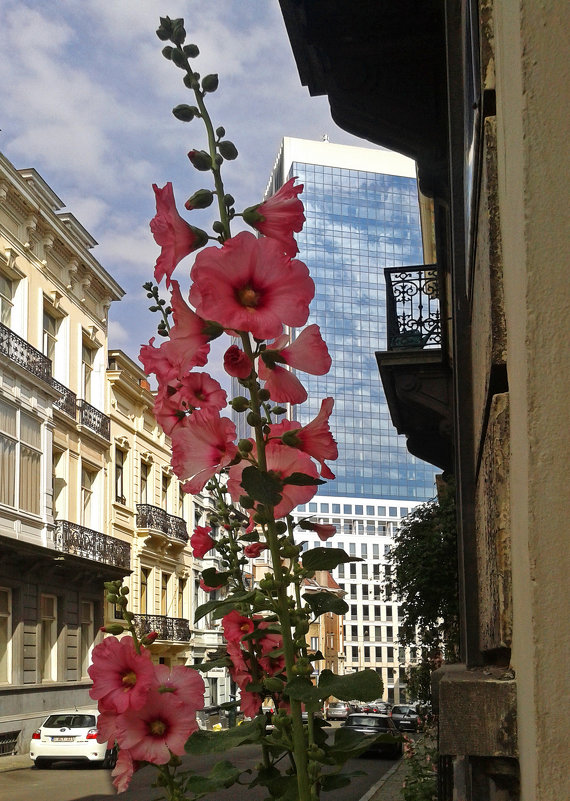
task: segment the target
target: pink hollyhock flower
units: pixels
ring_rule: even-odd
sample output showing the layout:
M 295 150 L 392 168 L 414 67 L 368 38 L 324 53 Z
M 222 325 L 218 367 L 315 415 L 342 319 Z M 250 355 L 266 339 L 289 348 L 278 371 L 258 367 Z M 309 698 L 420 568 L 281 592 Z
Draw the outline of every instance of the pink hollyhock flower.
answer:
M 316 418 L 304 427 L 286 429 L 282 439 L 285 444 L 305 452 L 314 458 L 321 466 L 320 474 L 325 478 L 334 479 L 334 475 L 324 462 L 325 459 L 334 460 L 338 459 L 338 447 L 330 431 L 329 420 L 335 401 L 331 398 L 327 398 L 322 401 L 320 410 Z
M 307 397 L 307 392 L 297 377 L 278 363 L 284 363 L 290 367 L 315 375 L 324 375 L 329 371 L 331 364 L 331 359 L 326 345 L 321 336 L 319 325 L 313 324 L 304 329 L 290 345 L 288 336 L 282 336 L 269 345 L 263 353 L 259 362 L 258 371 L 260 378 L 265 381 L 265 387 L 269 392 L 272 400 L 280 402 L 288 402 L 294 404 L 303 403 Z
M 276 337 L 281 333 L 283 324 L 297 327 L 305 324 L 309 311 L 309 304 L 314 295 L 314 285 L 307 268 L 302 262 L 288 258 L 275 240 L 264 238 L 259 239 L 249 232 L 242 232 L 225 242 L 222 248 L 207 248 L 198 254 L 191 272 L 193 283 L 189 297 L 198 314 L 207 319 L 216 319 L 225 329 L 251 332 L 256 338 L 263 339 Z
M 325 541 L 336 534 L 336 526 L 332 524 L 326 524 L 312 523 L 309 530 L 313 530 L 317 535 L 321 541 Z
M 98 702 L 98 708 L 100 713 L 97 719 L 97 741 L 100 743 L 106 743 L 110 742 L 112 744 L 117 740 L 117 723 L 118 715 L 114 708 L 107 709 L 103 699 Z
M 211 408 L 219 411 L 226 406 L 227 395 L 218 382 L 207 373 L 193 372 L 179 379 L 172 379 L 166 384 L 161 385 L 155 397 L 153 409 L 154 415 L 165 432 L 170 435 L 174 427 L 180 423 L 190 413 L 200 408 Z
M 129 751 L 121 749 L 119 752 L 116 765 L 112 772 L 113 783 L 118 793 L 124 793 L 128 788 L 134 772 L 142 765 L 138 762 L 134 762 Z
M 215 547 L 215 540 L 210 536 L 211 528 L 210 526 L 199 526 L 194 529 L 194 532 L 190 539 L 190 545 L 191 545 L 194 557 L 202 559 L 208 551 Z
M 229 418 L 221 417 L 215 410 L 205 409 L 193 413 L 184 426 L 176 426 L 172 432 L 172 467 L 179 478 L 185 482 L 184 490 L 195 495 L 201 491 L 212 476 L 218 473 L 232 461 L 238 452 L 234 441 L 236 437 L 236 427 Z
M 294 256 L 298 251 L 297 244 L 293 236 L 293 232 L 301 232 L 305 219 L 303 204 L 297 196 L 303 191 L 303 185 L 294 186 L 295 178 L 291 178 L 272 196 L 263 202 L 247 209 L 243 213 L 243 217 L 246 222 L 265 236 L 275 239 L 280 242 L 285 253 L 290 256 Z
M 171 694 L 184 704 L 185 708 L 195 712 L 204 708 L 204 700 L 205 686 L 204 681 L 197 671 L 182 665 L 178 665 L 171 668 L 166 665 L 160 664 L 154 666 L 159 694 L 167 693 Z
M 231 345 L 224 355 L 224 369 L 230 376 L 243 379 L 248 378 L 252 370 L 252 364 L 250 358 L 236 345 Z
M 93 649 L 92 664 L 87 671 L 93 681 L 93 685 L 89 692 L 91 698 L 102 701 L 104 710 L 114 709 L 119 714 L 130 708 L 138 709 L 146 703 L 148 692 L 154 681 L 154 671 L 149 652 L 142 649 L 140 655 L 136 652 L 132 636 L 120 638 L 107 637 Z
M 250 718 L 256 717 L 260 710 L 261 704 L 261 700 L 258 694 L 248 691 L 243 688 L 240 688 L 240 707 L 243 714 Z
M 232 665 L 229 670 L 232 680 L 236 682 L 240 687 L 245 686 L 252 681 L 248 666 L 245 660 L 243 651 L 238 641 L 232 641 L 227 643 L 226 650 L 232 661 Z
M 268 548 L 268 545 L 264 543 L 251 543 L 244 548 L 244 555 L 249 558 L 256 558 L 260 555 L 262 551 Z
M 161 252 L 155 265 L 154 276 L 158 284 L 164 275 L 169 286 L 172 272 L 180 261 L 190 253 L 206 244 L 208 237 L 205 232 L 188 224 L 179 214 L 176 208 L 172 185 L 169 181 L 162 189 L 153 183 L 156 201 L 156 216 L 150 221 L 150 227 L 156 243 L 161 247 Z
M 150 762 L 156 764 L 166 764 L 170 759 L 172 753 L 178 755 L 184 754 L 184 746 L 189 736 L 198 729 L 194 710 L 185 706 L 173 694 L 167 693 L 160 694 L 156 690 L 148 696 L 145 707 L 137 710 L 129 710 L 120 716 L 119 729 L 119 741 L 122 747 L 128 750 L 133 760 Z
M 246 634 L 251 633 L 254 629 L 254 623 L 252 619 L 242 616 L 235 609 L 222 617 L 222 623 L 225 638 L 229 643 L 234 642 L 240 642 L 242 637 Z
M 283 639 L 280 634 L 270 633 L 258 641 L 261 651 L 261 656 L 258 660 L 261 665 L 268 675 L 272 676 L 283 671 L 285 667 L 285 658 L 283 654 L 273 656 L 272 652 L 279 650 L 283 648 Z M 261 623 L 259 628 L 264 628 L 266 624 Z
M 269 393 L 271 400 L 283 403 L 300 404 L 306 401 L 307 397 L 307 392 L 300 381 L 294 373 L 287 369 L 277 365 L 269 369 L 262 359 L 258 361 L 258 373 L 261 380 L 265 382 L 264 387 Z
M 292 448 L 284 448 L 279 440 L 270 440 L 266 448 L 267 470 L 282 480 L 297 472 L 303 473 L 314 478 L 318 478 L 318 471 L 310 458 L 299 450 Z M 285 483 L 281 491 L 282 499 L 274 508 L 274 513 L 276 518 L 284 517 L 292 511 L 296 506 L 307 502 L 313 497 L 317 490 L 317 485 L 299 486 Z M 241 463 L 230 467 L 227 488 L 233 500 L 238 501 L 243 492 L 241 481 L 243 471 L 249 463 Z
M 274 676 L 284 671 L 285 667 L 285 655 L 273 656 L 269 655 L 259 657 L 258 662 L 268 676 Z

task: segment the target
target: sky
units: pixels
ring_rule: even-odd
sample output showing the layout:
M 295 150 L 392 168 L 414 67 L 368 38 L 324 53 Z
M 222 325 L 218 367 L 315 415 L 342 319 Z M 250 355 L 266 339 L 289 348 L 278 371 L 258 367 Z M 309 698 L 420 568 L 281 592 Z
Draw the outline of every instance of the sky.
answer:
M 189 222 L 210 230 L 209 212 L 184 212 L 183 202 L 205 183 L 204 175 L 191 166 L 185 154 L 191 149 L 207 147 L 202 122 L 183 123 L 175 119 L 170 110 L 180 103 L 194 104 L 193 95 L 182 84 L 183 73 L 161 55 L 163 44 L 156 36 L 160 16 L 184 17 L 189 42 L 201 49 L 194 68 L 202 75 L 219 73 L 220 89 L 206 99 L 215 127 L 222 125 L 239 150 L 238 160 L 224 164 L 225 187 L 235 198 L 238 211 L 261 200 L 283 136 L 320 139 L 326 134 L 334 143 L 364 145 L 362 141 L 342 131 L 331 121 L 327 98 L 311 98 L 299 78 L 277 0 L 1 0 L 0 11 L 0 150 L 18 168 L 34 167 L 98 243 L 91 253 L 126 291 L 124 299 L 110 307 L 109 348 L 120 348 L 135 360 L 141 345 L 154 335 L 157 318 L 147 311 L 149 302 L 141 285 L 151 279 L 158 251 L 148 227 L 155 210 L 152 184 L 172 181 L 179 208 Z M 179 265 L 175 275 L 184 287 L 192 261 L 191 255 Z M 227 343 L 218 345 L 217 360 Z

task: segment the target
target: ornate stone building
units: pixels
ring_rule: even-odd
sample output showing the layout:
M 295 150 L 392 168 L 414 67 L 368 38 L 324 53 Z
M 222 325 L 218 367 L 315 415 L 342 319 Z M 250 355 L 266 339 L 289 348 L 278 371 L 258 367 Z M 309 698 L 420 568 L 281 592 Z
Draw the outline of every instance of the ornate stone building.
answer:
M 532 0 L 402 0 L 398 3 L 368 0 L 348 5 L 340 0 L 279 0 L 302 81 L 313 95 L 328 94 L 334 121 L 350 132 L 416 160 L 424 219 L 427 263 L 386 274 L 389 310 L 387 343 L 377 342 L 377 358 L 394 425 L 407 436 L 410 452 L 455 475 L 458 492 L 458 554 L 461 618 L 461 664 L 439 671 L 435 698 L 439 721 L 439 798 L 446 801 L 555 801 L 570 797 L 570 769 L 567 749 L 569 633 L 567 518 L 570 501 L 567 477 L 570 446 L 568 227 L 568 82 L 570 6 L 562 0 L 537 3 Z

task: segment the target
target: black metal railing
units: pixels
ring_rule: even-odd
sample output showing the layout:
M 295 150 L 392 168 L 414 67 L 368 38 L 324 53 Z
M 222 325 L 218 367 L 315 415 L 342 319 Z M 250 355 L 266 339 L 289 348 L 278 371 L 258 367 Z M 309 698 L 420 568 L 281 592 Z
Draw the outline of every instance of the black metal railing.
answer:
M 128 543 L 102 533 L 68 521 L 57 521 L 55 532 L 55 547 L 62 552 L 130 570 L 130 547 Z
M 163 509 L 149 504 L 137 504 L 137 509 L 136 524 L 138 529 L 153 529 L 159 531 L 172 539 L 185 543 L 188 541 L 188 533 L 186 521 L 182 518 L 170 515 Z
M 34 375 L 49 383 L 51 378 L 51 360 L 6 326 L 0 322 L 0 352 L 22 367 L 26 369 Z
M 79 423 L 88 428 L 107 440 L 110 441 L 110 418 L 102 412 L 84 400 L 80 399 L 76 401 L 79 412 Z
M 190 630 L 188 620 L 183 618 L 174 618 L 161 615 L 135 614 L 133 620 L 138 638 L 155 631 L 159 640 L 164 640 L 178 642 L 188 642 L 190 639 Z
M 387 350 L 403 350 L 441 347 L 441 331 L 438 265 L 423 265 L 419 266 L 385 269 L 387 321 Z
M 50 377 L 50 384 L 61 394 L 61 398 L 54 402 L 54 407 L 62 411 L 74 419 L 77 417 L 77 401 L 76 394 L 74 393 L 54 378 Z

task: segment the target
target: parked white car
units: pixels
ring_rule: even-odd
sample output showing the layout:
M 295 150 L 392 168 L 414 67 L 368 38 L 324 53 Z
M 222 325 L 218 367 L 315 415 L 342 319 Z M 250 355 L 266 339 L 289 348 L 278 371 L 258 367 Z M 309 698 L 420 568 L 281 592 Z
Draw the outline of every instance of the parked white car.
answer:
M 97 743 L 97 720 L 99 713 L 97 709 L 77 710 L 65 710 L 49 715 L 40 727 L 33 733 L 30 745 L 30 756 L 37 768 L 49 767 L 54 761 L 78 761 L 98 763 L 105 768 L 114 768 L 117 758 L 117 748 L 113 745 Z

